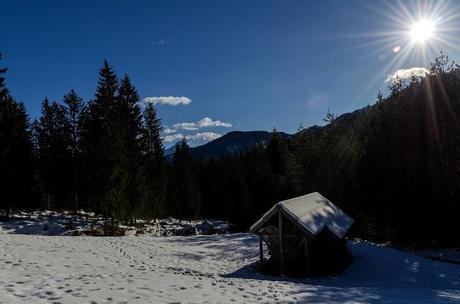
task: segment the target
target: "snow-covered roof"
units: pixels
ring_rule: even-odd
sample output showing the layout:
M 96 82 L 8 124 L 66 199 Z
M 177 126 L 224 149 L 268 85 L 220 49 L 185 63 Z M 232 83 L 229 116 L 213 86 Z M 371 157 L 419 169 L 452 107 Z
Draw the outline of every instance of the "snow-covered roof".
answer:
M 282 209 L 284 213 L 297 222 L 301 226 L 315 236 L 325 228 L 325 227 L 338 237 L 343 238 L 353 223 L 353 219 L 318 192 L 314 192 L 306 195 L 279 202 L 261 217 L 250 229 L 250 231 L 256 233 L 273 215 L 277 214 L 277 209 Z

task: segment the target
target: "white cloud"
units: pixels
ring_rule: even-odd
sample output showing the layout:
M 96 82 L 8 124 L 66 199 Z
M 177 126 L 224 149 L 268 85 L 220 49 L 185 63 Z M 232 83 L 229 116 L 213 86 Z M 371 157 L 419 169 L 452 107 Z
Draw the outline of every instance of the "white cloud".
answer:
M 201 128 L 218 127 L 224 127 L 228 128 L 232 127 L 232 124 L 228 122 L 223 122 L 219 120 L 212 120 L 214 119 L 207 117 L 203 118 L 197 122 L 189 122 L 177 123 L 172 126 L 173 129 L 193 130 L 197 130 Z
M 417 77 L 425 77 L 428 73 L 429 75 L 429 70 L 425 68 L 421 67 L 413 67 L 411 68 L 403 69 L 399 69 L 394 73 L 388 76 L 385 82 L 389 82 L 394 81 L 398 78 L 402 80 L 409 79 L 414 76 Z
M 213 132 L 199 132 L 194 134 L 186 135 L 182 133 L 175 133 L 179 130 L 196 131 L 202 128 L 219 127 L 224 127 L 229 128 L 233 126 L 230 122 L 223 122 L 219 120 L 214 120 L 208 117 L 205 117 L 200 120 L 196 122 L 188 122 L 176 123 L 171 126 L 171 128 L 166 127 L 163 131 L 164 136 L 163 141 L 167 143 L 174 142 L 181 140 L 184 138 L 189 141 L 211 141 L 216 139 L 222 136 L 222 134 Z
M 184 136 L 182 133 L 176 133 L 178 134 L 168 135 L 167 135 L 163 137 L 163 141 L 167 143 L 174 142 L 181 140 L 185 137 Z
M 211 141 L 216 139 L 222 136 L 223 135 L 218 133 L 212 132 L 200 132 L 195 134 L 189 135 L 185 135 L 181 133 L 174 134 L 170 135 L 167 135 L 163 137 L 163 141 L 167 143 L 180 141 L 181 140 L 185 137 L 187 141 L 194 141 L 198 140 L 207 141 Z
M 182 122 L 184 123 L 177 123 L 172 126 L 175 129 L 192 130 L 198 130 L 197 124 L 192 122 L 191 123 L 187 122 Z
M 177 130 L 165 127 L 167 128 L 163 129 L 163 133 L 165 134 L 169 134 L 176 133 L 177 131 Z
M 199 140 L 210 141 L 214 140 L 222 136 L 223 135 L 218 133 L 212 132 L 204 132 L 200 133 L 197 133 L 193 135 L 186 136 L 186 139 L 191 141 L 195 140 Z
M 193 101 L 189 98 L 184 96 L 179 97 L 173 96 L 161 96 L 157 97 L 147 97 L 143 99 L 143 102 L 147 103 L 151 103 L 154 105 L 158 104 L 162 104 L 174 106 L 181 105 L 187 105 L 191 103 Z
M 203 128 L 206 127 L 228 127 L 226 128 L 232 127 L 232 124 L 227 122 L 222 122 L 218 120 L 212 120 L 212 119 L 208 117 L 204 117 L 197 123 L 199 127 Z

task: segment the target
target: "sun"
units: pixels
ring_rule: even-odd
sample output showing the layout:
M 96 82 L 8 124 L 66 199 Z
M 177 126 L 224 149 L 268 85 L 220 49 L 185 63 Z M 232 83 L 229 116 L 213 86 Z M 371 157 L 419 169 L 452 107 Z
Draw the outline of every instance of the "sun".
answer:
M 435 25 L 434 22 L 428 19 L 422 19 L 412 24 L 411 28 L 410 29 L 410 36 L 414 42 L 420 43 L 422 44 L 429 40 L 433 37 L 435 29 Z

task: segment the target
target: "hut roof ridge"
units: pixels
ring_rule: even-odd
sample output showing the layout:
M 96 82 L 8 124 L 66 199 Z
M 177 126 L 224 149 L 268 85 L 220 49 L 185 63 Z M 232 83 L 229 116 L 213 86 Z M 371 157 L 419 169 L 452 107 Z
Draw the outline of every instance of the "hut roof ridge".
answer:
M 326 198 L 317 192 L 314 192 L 309 194 L 282 201 L 276 204 L 257 221 L 250 229 L 250 231 L 255 233 L 267 223 L 269 219 L 276 213 L 276 209 L 280 208 L 296 221 L 300 225 L 314 235 L 316 235 L 326 228 L 335 235 L 340 238 L 344 237 L 353 223 L 353 219 Z

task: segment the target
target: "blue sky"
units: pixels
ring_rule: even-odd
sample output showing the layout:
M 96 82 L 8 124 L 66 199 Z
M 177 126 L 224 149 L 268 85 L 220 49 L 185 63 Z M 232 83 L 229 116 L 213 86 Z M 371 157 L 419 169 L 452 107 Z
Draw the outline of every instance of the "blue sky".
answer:
M 300 123 L 306 126 L 321 124 L 328 107 L 333 113 L 341 114 L 374 103 L 377 89 L 386 89 L 388 76 L 400 69 L 428 67 L 429 62 L 441 48 L 452 58 L 457 59 L 459 50 L 456 46 L 458 2 L 384 1 L 168 1 L 19 1 L 2 1 L 2 17 L 0 21 L 0 50 L 3 54 L 1 65 L 8 67 L 7 84 L 13 96 L 25 103 L 33 119 L 39 115 L 41 101 L 46 96 L 52 100 L 59 100 L 72 87 L 87 101 L 94 96 L 99 69 L 106 58 L 120 76 L 126 72 L 137 87 L 142 98 L 153 97 L 155 101 L 189 101 L 178 105 L 158 104 L 159 115 L 170 130 L 170 135 L 186 135 L 194 145 L 232 130 L 269 130 L 274 128 L 290 133 L 295 132 Z M 430 42 L 415 45 L 408 33 L 412 24 L 421 18 L 428 18 L 436 22 L 436 32 Z M 185 99 L 160 99 L 167 96 L 180 97 Z

